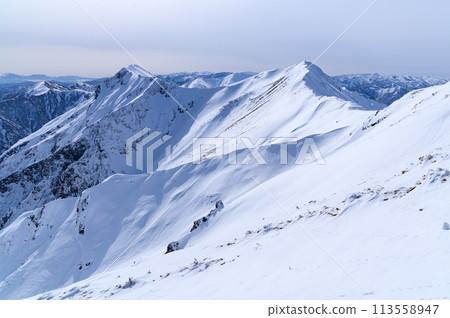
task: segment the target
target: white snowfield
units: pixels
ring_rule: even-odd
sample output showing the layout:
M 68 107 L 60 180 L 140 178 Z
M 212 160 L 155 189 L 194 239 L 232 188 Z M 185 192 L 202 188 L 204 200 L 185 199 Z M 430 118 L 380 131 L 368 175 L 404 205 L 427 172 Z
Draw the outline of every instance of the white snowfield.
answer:
M 284 69 L 263 72 L 224 87 L 200 88 L 181 87 L 169 81 L 159 81 L 194 117 L 195 121 L 161 89 L 147 72 L 135 66 L 125 68 L 102 84 L 95 97 L 82 103 L 22 140 L 0 157 L 0 203 L 10 215 L 0 233 L 0 298 L 69 299 L 445 299 L 450 297 L 450 232 L 443 222 L 450 222 L 449 197 L 450 171 L 450 83 L 413 91 L 388 107 L 341 88 L 315 65 L 304 62 Z M 172 135 L 173 157 L 153 175 L 141 174 L 125 165 L 125 140 L 145 127 Z M 228 160 L 206 155 L 199 164 L 192 164 L 192 139 L 199 137 L 249 137 L 268 163 L 262 166 L 253 159 L 246 164 L 229 165 Z M 311 159 L 298 166 L 292 163 L 305 138 L 313 138 L 327 163 L 321 166 Z M 290 146 L 289 165 L 280 165 L 279 142 L 260 137 L 296 137 L 300 142 Z M 39 163 L 52 164 L 38 179 L 27 176 Z M 238 163 L 251 152 L 238 144 Z M 169 242 L 175 250 L 167 254 Z

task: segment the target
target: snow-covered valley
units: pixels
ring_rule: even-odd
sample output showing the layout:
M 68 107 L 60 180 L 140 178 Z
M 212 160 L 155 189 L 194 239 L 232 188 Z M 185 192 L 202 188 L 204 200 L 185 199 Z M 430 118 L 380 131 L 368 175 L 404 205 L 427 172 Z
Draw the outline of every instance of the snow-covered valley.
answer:
M 303 62 L 284 69 L 217 77 L 206 74 L 210 82 L 187 75 L 177 77 L 179 81 L 154 76 L 137 66 L 129 66 L 96 86 L 92 93 L 65 112 L 17 142 L 0 156 L 0 298 L 71 299 L 424 299 L 445 299 L 450 297 L 450 241 L 448 197 L 450 180 L 450 83 L 411 91 L 388 106 L 344 87 L 313 64 Z M 146 127 L 171 135 L 172 157 L 151 176 L 126 165 L 126 139 Z M 197 164 L 193 163 L 193 140 L 200 137 L 248 137 L 267 163 L 261 165 L 254 159 L 241 163 L 251 153 L 242 143 L 237 145 L 237 165 L 209 153 Z M 322 165 L 312 159 L 294 165 L 295 155 L 308 137 L 314 140 L 325 161 Z M 295 138 L 299 143 L 289 145 L 288 164 L 279 164 L 282 138 Z

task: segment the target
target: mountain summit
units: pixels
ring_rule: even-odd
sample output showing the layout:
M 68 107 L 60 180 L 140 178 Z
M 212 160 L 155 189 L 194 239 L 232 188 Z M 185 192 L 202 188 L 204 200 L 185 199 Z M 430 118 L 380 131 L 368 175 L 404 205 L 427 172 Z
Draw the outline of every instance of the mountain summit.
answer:
M 116 76 L 119 74 L 124 75 L 128 73 L 129 73 L 135 76 L 148 77 L 153 77 L 153 75 L 149 72 L 147 71 L 143 68 L 135 64 L 133 64 L 123 68 L 116 74 Z

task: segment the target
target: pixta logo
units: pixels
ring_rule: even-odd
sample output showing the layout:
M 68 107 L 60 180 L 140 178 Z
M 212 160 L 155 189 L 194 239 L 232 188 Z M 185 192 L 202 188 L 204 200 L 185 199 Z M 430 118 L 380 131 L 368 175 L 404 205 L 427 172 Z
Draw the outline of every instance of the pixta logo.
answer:
M 164 134 L 158 131 L 153 131 L 149 128 L 145 128 L 126 140 L 126 165 L 151 174 L 154 172 L 155 151 L 170 139 L 172 138 L 170 135 Z M 170 157 L 172 149 L 170 145 L 166 145 L 165 152 L 163 157 L 157 164 L 157 169 Z M 135 165 L 133 165 L 133 157 L 135 157 Z M 136 156 L 132 156 L 134 152 Z
M 247 164 L 253 160 L 258 164 L 264 165 L 268 163 L 261 152 L 262 148 L 258 145 L 266 144 L 266 147 L 275 145 L 279 146 L 279 163 L 282 165 L 288 165 L 288 145 L 293 145 L 296 149 L 299 142 L 301 146 L 297 154 L 290 154 L 295 156 L 294 165 L 302 165 L 306 161 L 314 161 L 320 165 L 325 165 L 326 163 L 318 147 L 313 138 L 306 138 L 301 140 L 291 137 L 283 137 L 259 138 L 255 145 L 249 138 L 245 137 L 234 138 L 230 137 L 226 138 L 214 137 L 204 137 L 200 138 L 194 138 L 193 143 L 193 163 L 198 164 L 206 158 L 224 159 L 225 153 L 228 158 L 228 164 L 232 165 L 239 164 Z M 238 160 L 237 155 L 238 149 L 245 150 L 243 160 Z M 227 145 L 227 151 L 225 151 L 225 145 Z M 238 147 L 238 143 L 243 146 Z

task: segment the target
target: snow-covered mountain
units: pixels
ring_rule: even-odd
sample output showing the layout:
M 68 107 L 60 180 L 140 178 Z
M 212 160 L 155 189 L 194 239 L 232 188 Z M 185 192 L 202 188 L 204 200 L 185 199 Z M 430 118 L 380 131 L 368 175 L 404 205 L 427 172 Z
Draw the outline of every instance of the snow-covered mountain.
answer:
M 66 86 L 61 85 L 53 82 L 44 81 L 40 81 L 31 86 L 21 88 L 6 93 L 0 94 L 0 153 L 4 152 L 20 139 L 41 128 L 44 124 L 62 114 L 81 101 L 87 99 L 94 94 L 94 86 L 84 83 L 78 83 Z
M 15 212 L 19 213 L 34 208 L 54 199 L 77 195 L 87 188 L 99 183 L 112 174 L 130 172 L 124 161 L 124 142 L 136 132 L 146 127 L 171 135 L 174 145 L 174 158 L 169 165 L 178 165 L 178 160 L 186 163 L 186 155 L 190 153 L 193 137 L 243 135 L 256 138 L 267 133 L 267 127 L 261 125 L 260 117 L 278 117 L 275 133 L 279 136 L 318 133 L 308 130 L 310 123 L 299 125 L 292 117 L 300 116 L 315 125 L 310 119 L 318 115 L 334 119 L 329 130 L 339 129 L 354 116 L 365 117 L 365 109 L 379 109 L 381 105 L 351 93 L 340 91 L 333 81 L 316 66 L 306 69 L 307 64 L 303 63 L 286 69 L 264 72 L 236 85 L 223 88 L 204 89 L 179 87 L 172 83 L 160 81 L 156 83 L 152 75 L 135 66 L 124 68 L 97 88 L 94 95 L 34 133 L 21 140 L 0 157 L 0 186 L 3 190 L 0 196 L 0 214 L 13 218 Z M 297 89 L 309 92 L 286 103 L 292 103 L 289 108 L 277 111 L 278 103 L 268 103 L 279 94 L 284 98 L 290 97 Z M 42 170 L 37 178 L 33 172 L 30 178 L 30 169 Z M 285 87 L 295 91 L 284 95 Z M 338 103 L 328 102 L 337 98 L 343 101 Z M 182 107 L 175 102 L 167 93 L 175 97 Z M 18 182 L 21 187 L 19 192 L 16 188 Z M 344 106 L 349 112 L 340 111 Z M 195 123 L 189 115 L 196 117 Z
M 413 76 L 391 75 L 382 75 L 375 73 L 371 74 L 352 74 L 335 76 L 331 77 L 342 87 L 351 91 L 358 92 L 368 99 L 372 99 L 384 104 L 388 105 L 397 100 L 409 92 L 418 89 L 432 86 L 446 84 L 448 80 L 441 78 L 430 76 Z M 157 77 L 167 81 L 171 81 L 180 86 L 190 88 L 208 88 L 225 86 L 230 85 L 257 74 L 250 72 L 242 72 L 238 73 L 224 72 L 217 73 L 207 72 L 195 72 L 189 73 L 185 72 L 183 73 L 176 73 L 164 75 L 159 75 Z
M 249 72 L 239 72 L 235 73 L 229 72 L 221 72 L 217 73 L 209 72 L 184 72 L 180 73 L 176 73 L 164 75 L 158 75 L 158 77 L 164 80 L 173 82 L 178 85 L 183 87 L 192 88 L 206 88 L 221 87 L 230 85 L 255 75 L 257 73 Z
M 262 72 L 231 85 L 202 88 L 181 87 L 172 81 L 155 81 L 153 76 L 137 66 L 125 68 L 99 85 L 94 95 L 17 143 L 0 157 L 0 204 L 3 221 L 0 233 L 0 298 L 78 299 L 97 298 L 205 299 L 242 298 L 350 299 L 373 298 L 446 298 L 448 294 L 450 256 L 447 251 L 450 232 L 441 227 L 449 218 L 443 198 L 448 192 L 449 164 L 450 84 L 413 91 L 388 107 L 343 88 L 314 65 L 303 62 L 285 69 Z M 141 173 L 125 165 L 125 144 L 127 139 L 145 127 L 171 135 L 173 157 L 152 175 Z M 192 163 L 192 140 L 199 137 L 248 137 L 267 164 L 257 164 L 243 144 L 237 143 L 237 165 L 208 152 L 199 164 Z M 326 164 L 309 159 L 299 165 L 292 162 L 308 138 L 313 138 Z M 280 143 L 287 138 L 295 138 L 300 142 L 289 146 L 288 164 L 280 164 Z M 232 151 L 228 143 L 225 152 Z
M 389 75 L 380 75 L 376 73 L 371 74 L 354 74 L 334 76 L 333 78 L 341 85 L 347 89 L 357 92 L 370 99 L 389 105 L 411 91 L 436 85 L 441 85 L 449 82 L 445 79 L 429 76 L 411 76 Z

